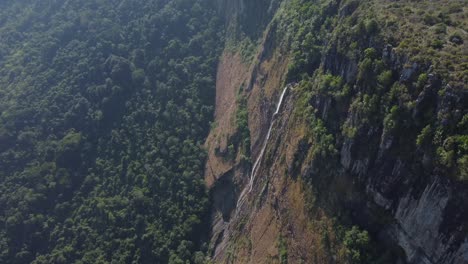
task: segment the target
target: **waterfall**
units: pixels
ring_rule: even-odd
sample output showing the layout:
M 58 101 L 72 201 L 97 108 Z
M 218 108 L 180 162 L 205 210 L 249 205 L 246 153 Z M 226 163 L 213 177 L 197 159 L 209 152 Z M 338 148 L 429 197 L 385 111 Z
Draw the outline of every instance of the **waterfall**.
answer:
M 284 98 L 287 92 L 291 85 L 287 85 L 283 90 L 278 102 L 276 110 L 273 115 L 272 118 L 267 134 L 262 144 L 262 147 L 260 153 L 255 162 L 252 168 L 250 176 L 249 185 L 249 194 L 252 190 L 254 181 L 256 177 L 256 174 L 260 164 L 263 158 L 266 147 L 270 137 L 274 122 L 276 120 L 276 116 L 278 115 L 280 110 L 283 103 Z M 236 209 L 240 208 L 243 204 L 247 188 L 244 188 L 244 189 L 239 197 Z

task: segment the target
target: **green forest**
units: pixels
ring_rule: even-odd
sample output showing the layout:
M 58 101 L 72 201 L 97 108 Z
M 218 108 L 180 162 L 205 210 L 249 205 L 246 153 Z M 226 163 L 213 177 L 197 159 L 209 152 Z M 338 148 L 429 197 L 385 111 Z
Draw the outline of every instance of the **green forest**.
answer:
M 91 0 L 69 1 L 47 0 L 2 0 L 0 7 L 0 209 L 0 263 L 204 263 L 205 257 L 209 201 L 203 178 L 205 153 L 201 146 L 208 132 L 213 113 L 216 64 L 223 38 L 220 21 L 214 13 L 214 5 L 208 0 Z

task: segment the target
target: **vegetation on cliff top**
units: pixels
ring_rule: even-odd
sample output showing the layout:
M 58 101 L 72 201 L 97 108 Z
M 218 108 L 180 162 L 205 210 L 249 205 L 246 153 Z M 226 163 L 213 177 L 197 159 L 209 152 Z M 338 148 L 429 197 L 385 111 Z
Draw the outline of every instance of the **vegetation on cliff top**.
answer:
M 395 3 L 376 1 L 361 3 L 354 1 L 341 2 L 341 9 L 334 1 L 292 1 L 291 6 L 279 20 L 284 22 L 281 30 L 288 33 L 287 41 L 292 48 L 292 59 L 287 76 L 289 81 L 309 81 L 309 94 L 300 95 L 301 99 L 315 97 L 323 98 L 330 96 L 343 107 L 348 103 L 356 118 L 341 121 L 327 125 L 332 135 L 340 134 L 336 126 L 341 122 L 342 135 L 353 138 L 360 129 L 383 126 L 387 134 L 397 136 L 405 131 L 409 147 L 414 148 L 419 147 L 426 155 L 434 157 L 434 165 L 444 170 L 444 174 L 459 180 L 466 180 L 468 152 L 466 148 L 467 120 L 466 104 L 467 66 L 468 54 L 464 40 L 468 36 L 463 30 L 467 23 L 466 9 L 461 1 L 441 1 L 442 8 L 437 11 L 422 2 L 402 1 Z M 432 47 L 434 41 L 443 41 L 439 48 Z M 322 61 L 323 56 L 333 61 Z M 336 68 L 344 64 L 347 68 Z M 399 150 L 410 153 L 412 150 Z

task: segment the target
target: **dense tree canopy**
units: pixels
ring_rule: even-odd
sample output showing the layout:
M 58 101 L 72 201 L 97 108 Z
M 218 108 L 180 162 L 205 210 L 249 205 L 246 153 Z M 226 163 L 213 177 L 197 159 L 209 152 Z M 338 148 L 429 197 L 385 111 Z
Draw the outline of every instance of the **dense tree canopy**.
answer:
M 215 65 L 220 45 L 219 23 L 209 0 L 91 0 L 69 1 L 45 0 L 0 1 L 0 209 L 0 263 L 195 263 L 203 261 L 202 233 L 207 222 L 203 222 L 209 203 L 202 176 L 205 155 L 201 147 L 213 110 Z

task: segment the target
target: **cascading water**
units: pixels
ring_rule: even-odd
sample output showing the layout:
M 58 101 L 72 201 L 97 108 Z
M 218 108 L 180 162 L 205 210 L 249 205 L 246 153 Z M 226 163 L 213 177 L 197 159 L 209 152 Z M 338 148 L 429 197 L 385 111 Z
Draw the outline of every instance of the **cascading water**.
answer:
M 249 186 L 248 191 L 249 189 L 249 194 L 252 190 L 254 181 L 256 177 L 256 173 L 264 155 L 265 150 L 267 146 L 268 141 L 270 137 L 274 122 L 276 120 L 276 116 L 278 115 L 282 105 L 285 96 L 291 85 L 287 85 L 283 90 L 278 102 L 276 110 L 273 115 L 272 118 L 267 134 L 263 142 L 261 151 L 252 168 L 250 176 Z M 245 199 L 247 188 L 244 188 L 244 189 L 239 197 L 236 210 L 241 207 Z

